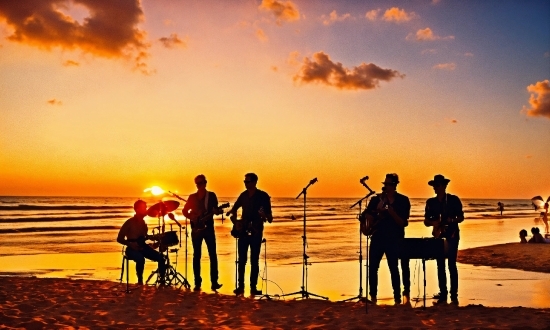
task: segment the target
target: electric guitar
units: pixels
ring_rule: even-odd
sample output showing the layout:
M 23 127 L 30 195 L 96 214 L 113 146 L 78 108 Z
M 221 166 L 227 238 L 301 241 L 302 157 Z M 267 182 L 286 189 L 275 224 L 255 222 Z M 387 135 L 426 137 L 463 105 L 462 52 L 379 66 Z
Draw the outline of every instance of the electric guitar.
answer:
M 230 217 L 232 224 L 233 222 L 233 227 L 231 231 L 231 235 L 235 238 L 240 238 L 247 235 L 254 235 L 258 233 L 262 229 L 255 228 L 255 227 L 251 220 L 237 219 L 233 216 Z M 265 222 L 269 220 L 262 216 L 260 218 Z M 263 206 L 261 206 L 259 211 L 263 211 Z
M 195 219 L 190 219 L 191 223 L 192 230 L 191 234 L 193 238 L 198 237 L 206 228 L 206 220 L 213 215 L 214 215 L 214 210 L 213 210 L 206 212 L 201 215 Z M 218 207 L 218 209 L 222 209 L 226 208 L 230 206 L 230 203 L 224 203 Z

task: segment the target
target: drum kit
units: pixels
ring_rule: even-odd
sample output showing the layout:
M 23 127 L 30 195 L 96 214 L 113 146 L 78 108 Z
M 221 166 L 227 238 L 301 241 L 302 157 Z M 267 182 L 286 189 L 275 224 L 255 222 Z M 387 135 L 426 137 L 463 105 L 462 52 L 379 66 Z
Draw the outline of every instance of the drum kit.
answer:
M 173 213 L 180 205 L 179 201 L 170 200 L 157 202 L 147 210 L 147 216 L 158 219 L 158 226 L 153 229 L 153 234 L 147 236 L 147 239 L 157 242 L 159 246 L 159 252 L 164 253 L 164 257 L 166 262 L 166 272 L 164 278 L 161 278 L 158 269 L 153 271 L 147 279 L 146 283 L 147 285 L 154 275 L 157 275 L 155 284 L 170 286 L 174 285 L 179 288 L 184 287 L 188 289 L 191 287 L 189 282 L 181 273 L 177 272 L 177 260 L 178 252 L 181 247 L 181 243 L 182 225 L 176 219 Z M 165 216 L 174 221 L 179 228 L 179 236 L 177 231 L 173 230 L 173 224 L 170 224 L 170 230 L 166 232 Z M 176 253 L 175 261 L 176 259 L 175 267 L 170 263 L 170 253 Z M 174 248 L 170 248 L 179 244 L 179 248 Z

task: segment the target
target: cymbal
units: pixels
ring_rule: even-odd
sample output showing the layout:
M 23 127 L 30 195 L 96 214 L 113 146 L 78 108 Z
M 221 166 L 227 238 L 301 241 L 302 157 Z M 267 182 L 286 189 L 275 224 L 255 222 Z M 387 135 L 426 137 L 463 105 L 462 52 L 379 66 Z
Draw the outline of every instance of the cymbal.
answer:
M 172 211 L 176 210 L 179 206 L 180 203 L 178 201 L 168 200 L 168 201 L 161 202 L 163 201 L 157 203 L 150 207 L 147 211 L 147 215 L 151 217 L 158 217 L 163 216 Z

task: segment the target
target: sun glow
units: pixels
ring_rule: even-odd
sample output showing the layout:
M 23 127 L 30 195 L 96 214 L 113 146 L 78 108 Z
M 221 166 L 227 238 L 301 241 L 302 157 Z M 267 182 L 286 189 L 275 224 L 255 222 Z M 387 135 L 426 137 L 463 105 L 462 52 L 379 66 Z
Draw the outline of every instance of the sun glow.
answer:
M 152 186 L 154 187 L 147 188 L 143 191 L 146 192 L 150 191 L 153 195 L 157 196 L 158 195 L 164 194 L 166 192 L 163 189 L 157 186 Z

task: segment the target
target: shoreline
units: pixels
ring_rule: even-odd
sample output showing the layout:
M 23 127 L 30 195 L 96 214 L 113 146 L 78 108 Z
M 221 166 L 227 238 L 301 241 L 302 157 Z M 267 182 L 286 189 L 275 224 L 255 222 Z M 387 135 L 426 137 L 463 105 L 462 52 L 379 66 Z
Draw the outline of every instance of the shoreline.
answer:
M 507 243 L 503 244 L 491 245 L 459 250 L 457 262 L 468 264 L 476 266 L 487 266 L 495 268 L 505 268 L 543 273 L 550 273 L 550 244 L 536 244 L 528 243 L 524 244 L 518 243 Z
M 520 307 L 485 307 L 481 305 L 428 307 L 424 310 L 405 306 L 370 306 L 367 315 L 363 304 L 311 300 L 262 301 L 228 295 L 188 292 L 170 288 L 159 289 L 147 286 L 137 288 L 129 294 L 124 293 L 125 286 L 115 282 L 101 281 L 27 277 L 1 277 L 0 287 L 0 318 L 5 326 L 12 327 L 39 328 L 79 327 L 98 328 L 174 328 L 180 327 L 233 329 L 238 328 L 260 329 L 265 328 L 402 328 L 438 327 L 453 328 L 510 328 L 514 327 L 545 328 L 550 324 L 550 308 L 539 309 Z M 32 293 L 27 290 L 33 288 Z

